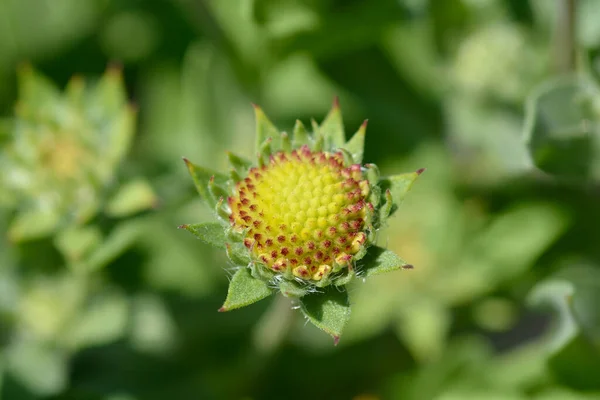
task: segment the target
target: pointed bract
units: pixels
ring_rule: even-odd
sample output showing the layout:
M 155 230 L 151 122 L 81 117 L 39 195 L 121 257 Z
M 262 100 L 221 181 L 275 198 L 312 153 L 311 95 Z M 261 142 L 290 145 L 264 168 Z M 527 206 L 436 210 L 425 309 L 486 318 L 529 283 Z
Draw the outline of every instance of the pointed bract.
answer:
M 269 138 L 275 138 L 279 137 L 279 131 L 275 126 L 268 118 L 262 109 L 258 105 L 253 104 L 254 109 L 255 113 L 256 127 L 256 151 L 260 153 L 261 147 L 265 141 Z
M 303 313 L 309 320 L 313 324 L 333 337 L 336 342 L 338 341 L 346 324 L 350 317 L 350 305 L 347 290 L 342 287 L 332 287 L 330 286 L 319 293 L 311 293 L 301 298 L 301 309 Z
M 331 109 L 321 125 L 320 126 L 320 132 L 324 137 L 329 146 L 333 148 L 339 148 L 344 146 L 345 142 L 345 135 L 341 112 L 339 104 L 339 100 L 336 96 Z

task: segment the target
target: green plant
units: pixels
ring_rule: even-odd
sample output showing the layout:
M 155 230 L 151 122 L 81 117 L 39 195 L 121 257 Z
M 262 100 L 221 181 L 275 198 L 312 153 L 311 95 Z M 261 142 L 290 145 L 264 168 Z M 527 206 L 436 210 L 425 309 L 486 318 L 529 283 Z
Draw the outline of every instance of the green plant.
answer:
M 276 128 L 256 105 L 256 163 L 251 162 L 231 153 L 228 157 L 232 167 L 229 176 L 198 166 L 184 158 L 202 199 L 214 209 L 219 222 L 181 226 L 207 243 L 225 249 L 230 260 L 237 268 L 231 280 L 226 301 L 219 311 L 228 311 L 249 305 L 266 297 L 278 290 L 285 296 L 298 299 L 302 311 L 309 321 L 334 337 L 337 342 L 350 315 L 350 306 L 345 286 L 356 277 L 366 278 L 372 275 L 412 267 L 392 252 L 375 245 L 377 231 L 394 212 L 415 180 L 424 170 L 387 177 L 380 177 L 378 169 L 374 164 L 362 165 L 366 120 L 351 139 L 346 141 L 338 99 L 321 125 L 312 120 L 313 133 L 308 133 L 300 121 L 296 122 L 292 137 Z

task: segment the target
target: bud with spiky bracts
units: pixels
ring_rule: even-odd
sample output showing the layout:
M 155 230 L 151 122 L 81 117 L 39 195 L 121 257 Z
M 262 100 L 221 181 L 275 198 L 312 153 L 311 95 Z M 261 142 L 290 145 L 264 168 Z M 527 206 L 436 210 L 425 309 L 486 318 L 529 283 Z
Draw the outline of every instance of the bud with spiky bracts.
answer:
M 321 126 L 313 122 L 313 131 L 310 135 L 299 120 L 296 124 L 292 137 L 278 131 L 259 107 L 255 106 L 257 125 L 257 159 L 255 164 L 229 152 L 232 168 L 229 176 L 200 167 L 184 159 L 201 196 L 214 209 L 219 222 L 180 226 L 207 242 L 225 248 L 231 261 L 239 267 L 232 279 L 226 301 L 220 311 L 227 311 L 245 306 L 266 297 L 277 289 L 286 297 L 298 298 L 303 312 L 312 323 L 338 339 L 350 312 L 345 286 L 357 276 L 364 277 L 410 266 L 393 253 L 374 245 L 377 230 L 393 212 L 421 171 L 382 178 L 374 164 L 361 165 L 367 124 L 366 120 L 350 140 L 346 142 L 337 98 L 331 110 Z
M 128 212 L 151 207 L 156 198 L 148 184 L 141 180 L 130 181 L 123 185 L 117 185 L 117 170 L 129 149 L 135 130 L 136 110 L 128 101 L 120 69 L 111 66 L 100 79 L 91 84 L 79 77 L 72 78 L 63 91 L 27 64 L 19 69 L 19 95 L 14 116 L 1 126 L 5 128 L 6 140 L 0 153 L 0 167 L 4 172 L 0 177 L 0 201 L 6 201 L 18 210 L 9 230 L 9 236 L 13 242 L 49 235 L 61 229 L 86 223 L 100 211 L 119 217 Z

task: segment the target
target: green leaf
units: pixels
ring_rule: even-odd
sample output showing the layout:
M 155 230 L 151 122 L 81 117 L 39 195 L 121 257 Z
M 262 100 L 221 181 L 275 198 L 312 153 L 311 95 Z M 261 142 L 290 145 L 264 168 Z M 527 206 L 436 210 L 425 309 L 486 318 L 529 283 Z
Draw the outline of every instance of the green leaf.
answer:
M 32 117 L 53 119 L 55 110 L 62 104 L 60 91 L 51 81 L 36 71 L 29 65 L 23 65 L 18 71 L 19 98 L 16 109 L 16 113 L 20 116 L 25 117 Z
M 524 134 L 534 164 L 543 171 L 561 177 L 572 179 L 585 180 L 591 178 L 600 179 L 600 142 L 598 101 L 600 100 L 600 94 L 589 81 L 576 77 L 570 77 L 545 83 L 531 96 L 526 105 L 526 118 Z
M 346 141 L 341 111 L 339 104 L 339 99 L 335 97 L 332 107 L 325 119 L 320 126 L 319 131 L 324 137 L 328 147 L 336 149 L 335 148 L 343 147 Z
M 215 184 L 222 185 L 226 185 L 228 180 L 227 176 L 218 172 L 196 165 L 184 157 L 186 165 L 193 180 L 197 190 L 201 197 L 209 206 L 212 210 L 216 206 L 218 199 L 215 199 L 210 193 L 208 186 L 211 179 L 214 175 Z
M 392 251 L 376 246 L 372 246 L 368 249 L 367 254 L 362 261 L 364 264 L 359 273 L 359 277 L 366 278 L 374 275 L 394 271 L 400 269 L 412 269 L 411 265 L 407 263 Z
M 57 248 L 69 262 L 78 262 L 82 260 L 102 242 L 102 232 L 95 226 L 87 226 L 81 227 L 77 226 L 73 226 L 62 231 L 57 234 L 54 239 Z
M 40 238 L 51 234 L 56 228 L 60 222 L 60 218 L 58 214 L 53 212 L 38 210 L 29 210 L 18 213 L 14 218 L 8 229 L 8 236 L 11 241 L 18 242 Z
M 337 344 L 345 326 L 350 317 L 350 306 L 347 292 L 344 287 L 329 287 L 323 289 L 323 292 L 308 294 L 301 298 L 300 303 L 303 314 L 308 318 L 310 322 L 330 335 L 334 338 L 334 342 Z
M 351 154 L 355 163 L 362 164 L 363 156 L 364 152 L 365 138 L 367 124 L 367 120 L 365 120 L 356 133 L 352 137 L 343 147 L 344 149 L 348 150 Z
M 109 216 L 118 218 L 128 216 L 132 214 L 152 208 L 156 206 L 158 200 L 152 188 L 146 180 L 139 179 L 127 183 L 121 187 L 113 197 L 109 200 L 105 211 Z
M 88 272 L 98 270 L 109 264 L 126 251 L 146 230 L 146 225 L 144 221 L 134 220 L 130 220 L 117 225 L 114 229 L 106 238 L 90 255 L 86 260 L 79 264 L 74 264 L 72 268 Z
M 389 189 L 393 204 L 389 204 L 389 198 L 383 206 L 383 208 L 387 211 L 379 215 L 381 223 L 387 218 L 394 213 L 399 205 L 403 200 L 415 181 L 425 170 L 421 169 L 415 172 L 401 174 L 382 178 L 379 182 L 382 192 L 383 193 L 387 194 L 387 190 Z
M 247 306 L 265 298 L 272 294 L 272 290 L 264 281 L 256 279 L 252 276 L 249 268 L 244 267 L 237 270 L 233 276 L 230 283 L 226 300 L 222 307 L 218 311 L 223 312 L 228 311 Z
M 256 105 L 252 105 L 254 106 L 256 125 L 256 141 L 255 150 L 258 154 L 260 152 L 264 142 L 269 138 L 273 139 L 278 138 L 280 134 L 278 130 L 274 125 L 268 118 L 262 109 Z
M 600 310 L 598 306 L 600 302 L 600 269 L 589 266 L 579 266 L 563 270 L 537 285 L 529 296 L 529 303 L 535 306 L 549 306 L 556 314 L 554 327 L 548 339 L 548 348 L 550 355 L 549 364 L 554 373 L 564 382 L 571 386 L 584 390 L 600 389 L 600 382 L 594 378 L 600 368 Z
M 198 224 L 186 224 L 179 226 L 180 229 L 184 229 L 191 233 L 201 240 L 205 243 L 221 249 L 225 249 L 226 237 L 225 229 L 221 224 L 217 223 L 202 223 Z

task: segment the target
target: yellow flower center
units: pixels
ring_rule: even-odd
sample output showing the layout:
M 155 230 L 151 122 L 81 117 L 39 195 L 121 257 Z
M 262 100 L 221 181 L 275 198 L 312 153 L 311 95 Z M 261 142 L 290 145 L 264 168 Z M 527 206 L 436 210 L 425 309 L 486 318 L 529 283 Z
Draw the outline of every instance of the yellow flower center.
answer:
M 248 176 L 236 185 L 235 194 L 227 199 L 231 209 L 230 222 L 236 231 L 245 233 L 244 244 L 256 258 L 277 273 L 291 272 L 294 276 L 308 280 L 320 280 L 329 273 L 351 265 L 352 256 L 358 252 L 366 240 L 365 228 L 365 218 L 372 205 L 365 200 L 369 190 L 368 181 L 364 180 L 359 163 L 345 168 L 342 153 L 314 152 L 305 146 L 290 153 L 279 152 L 271 156 L 269 163 L 263 167 L 250 169 Z

